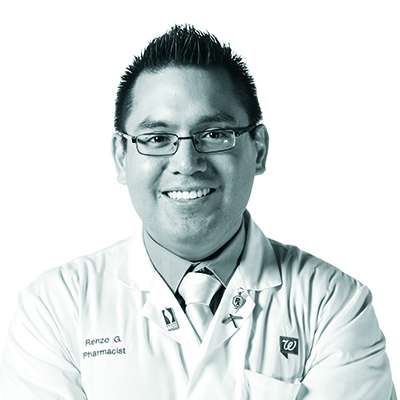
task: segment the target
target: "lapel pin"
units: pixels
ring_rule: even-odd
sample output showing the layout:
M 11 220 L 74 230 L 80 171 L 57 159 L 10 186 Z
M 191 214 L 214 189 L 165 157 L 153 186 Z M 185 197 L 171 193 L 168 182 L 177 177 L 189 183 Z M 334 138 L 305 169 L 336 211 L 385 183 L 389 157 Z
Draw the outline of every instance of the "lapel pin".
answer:
M 173 331 L 179 329 L 179 325 L 176 319 L 176 317 L 173 308 L 166 308 L 162 310 L 161 310 L 163 315 L 166 326 L 168 331 Z
M 233 305 L 235 309 L 235 313 L 236 312 L 244 305 L 245 301 L 245 300 L 242 296 L 242 295 L 244 291 L 242 287 L 239 287 L 237 290 L 238 294 L 233 297 L 232 302 Z
M 228 314 L 228 316 L 223 319 L 222 322 L 223 323 L 226 325 L 227 324 L 230 322 L 232 322 L 235 328 L 238 329 L 238 326 L 235 320 L 243 319 L 243 317 L 239 316 L 231 315 L 233 314 Z

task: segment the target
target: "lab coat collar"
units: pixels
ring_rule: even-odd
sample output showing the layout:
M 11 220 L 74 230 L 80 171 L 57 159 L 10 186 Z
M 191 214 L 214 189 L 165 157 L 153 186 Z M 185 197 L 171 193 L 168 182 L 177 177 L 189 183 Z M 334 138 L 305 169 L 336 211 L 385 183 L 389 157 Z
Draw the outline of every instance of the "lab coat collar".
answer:
M 202 343 L 198 340 L 187 318 L 173 294 L 162 278 L 155 270 L 148 256 L 142 238 L 142 234 L 138 234 L 129 239 L 118 261 L 119 265 L 118 279 L 123 283 L 134 290 L 146 291 L 150 292 L 142 310 L 142 315 L 154 323 L 172 339 L 180 343 L 193 355 L 191 362 L 187 365 L 189 376 L 193 374 L 200 360 L 242 329 L 251 315 L 255 305 L 254 298 L 254 292 L 281 285 L 281 276 L 274 250 L 270 242 L 251 219 L 250 215 L 247 211 L 244 216 L 247 231 L 245 247 L 241 260 L 226 289 L 220 304 Z M 162 309 L 173 308 L 179 325 L 178 330 L 168 331 L 162 315 Z M 233 307 L 232 300 L 238 293 L 239 288 L 243 289 L 244 306 L 237 310 Z M 235 322 L 223 322 L 228 315 L 236 317 Z
M 156 272 L 153 267 L 146 251 L 140 230 L 134 235 L 128 239 L 125 247 L 117 259 L 118 267 L 118 273 L 117 278 L 125 285 L 135 290 L 144 291 L 151 291 L 152 285 Z
M 245 246 L 241 261 L 237 272 L 242 274 L 245 284 L 247 290 L 254 290 L 259 291 L 278 286 L 282 284 L 281 274 L 272 244 L 264 235 L 258 226 L 253 221 L 247 209 L 244 214 L 247 233 Z

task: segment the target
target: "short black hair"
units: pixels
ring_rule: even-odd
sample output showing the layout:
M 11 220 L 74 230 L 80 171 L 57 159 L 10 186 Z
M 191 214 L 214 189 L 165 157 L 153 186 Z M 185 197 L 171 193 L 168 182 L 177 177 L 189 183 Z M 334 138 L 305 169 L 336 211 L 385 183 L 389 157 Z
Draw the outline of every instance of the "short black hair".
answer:
M 117 131 L 124 132 L 126 121 L 132 110 L 132 89 L 139 75 L 145 71 L 156 72 L 170 66 L 195 66 L 206 69 L 222 68 L 226 70 L 232 81 L 238 99 L 248 114 L 250 123 L 257 123 L 263 118 L 254 81 L 241 57 L 233 52 L 229 45 L 220 43 L 215 36 L 207 32 L 202 32 L 189 25 L 176 25 L 163 35 L 152 40 L 139 57 L 135 56 L 132 63 L 127 68 L 121 79 L 116 97 L 114 126 Z

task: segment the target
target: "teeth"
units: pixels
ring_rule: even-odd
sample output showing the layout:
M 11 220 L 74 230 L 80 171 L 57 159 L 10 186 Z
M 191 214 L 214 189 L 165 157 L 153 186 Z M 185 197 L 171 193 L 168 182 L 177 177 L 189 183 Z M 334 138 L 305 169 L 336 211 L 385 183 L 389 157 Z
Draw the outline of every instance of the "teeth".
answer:
M 166 192 L 167 195 L 171 198 L 177 200 L 184 199 L 184 200 L 200 198 L 205 196 L 210 193 L 210 189 L 206 187 L 206 189 L 199 190 L 185 191 L 174 191 Z

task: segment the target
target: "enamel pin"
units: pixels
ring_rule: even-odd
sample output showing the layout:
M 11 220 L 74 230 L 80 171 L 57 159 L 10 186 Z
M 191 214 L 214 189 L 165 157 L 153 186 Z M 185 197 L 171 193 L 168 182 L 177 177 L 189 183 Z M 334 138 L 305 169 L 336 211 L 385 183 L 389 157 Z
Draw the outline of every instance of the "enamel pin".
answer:
M 236 312 L 244 305 L 245 301 L 245 300 L 242 296 L 242 295 L 244 291 L 242 287 L 237 288 L 238 294 L 233 297 L 232 302 L 233 305 L 235 309 L 235 313 Z
M 176 319 L 176 317 L 173 308 L 166 308 L 162 310 L 162 312 L 166 326 L 167 330 L 169 331 L 173 331 L 179 329 L 179 325 Z

